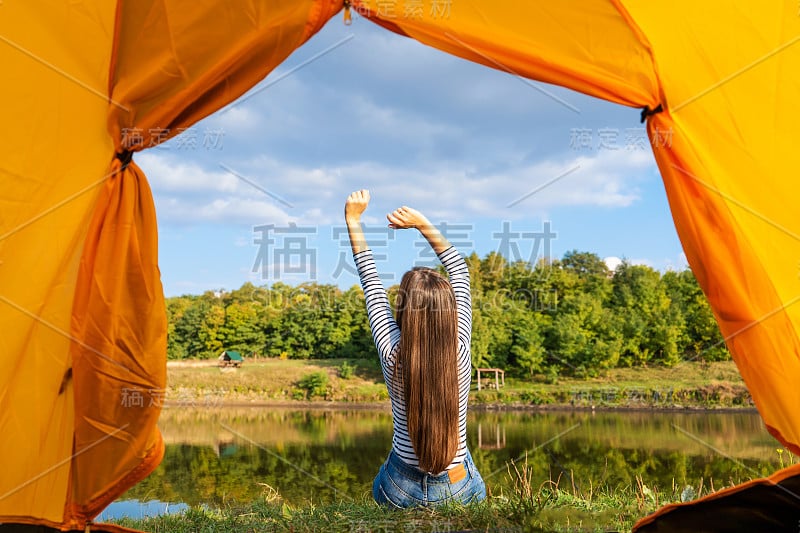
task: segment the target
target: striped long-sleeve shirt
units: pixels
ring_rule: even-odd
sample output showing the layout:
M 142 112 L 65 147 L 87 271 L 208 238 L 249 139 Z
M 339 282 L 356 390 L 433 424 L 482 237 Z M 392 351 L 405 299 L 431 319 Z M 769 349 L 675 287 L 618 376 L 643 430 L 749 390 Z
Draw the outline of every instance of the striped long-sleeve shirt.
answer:
M 418 460 L 408 434 L 406 418 L 406 406 L 402 390 L 397 391 L 391 386 L 400 339 L 400 330 L 392 314 L 385 289 L 378 275 L 371 249 L 353 255 L 364 292 L 371 331 L 379 354 L 383 373 L 391 400 L 393 419 L 393 449 L 403 461 L 413 466 L 418 466 Z M 471 380 L 471 355 L 470 348 L 472 319 L 469 271 L 466 262 L 452 245 L 438 255 L 449 276 L 454 292 L 457 306 L 458 328 L 458 363 L 459 417 L 459 445 L 455 456 L 447 470 L 463 462 L 466 454 L 466 420 L 468 396 Z

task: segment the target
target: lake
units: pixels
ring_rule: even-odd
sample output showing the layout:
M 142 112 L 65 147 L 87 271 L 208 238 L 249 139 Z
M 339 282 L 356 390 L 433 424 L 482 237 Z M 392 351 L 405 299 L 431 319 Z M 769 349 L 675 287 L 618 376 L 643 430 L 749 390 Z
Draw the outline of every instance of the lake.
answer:
M 667 489 L 702 483 L 716 488 L 772 473 L 780 467 L 779 444 L 767 433 L 759 416 L 755 412 L 545 411 L 471 411 L 468 421 L 468 445 L 491 493 L 500 494 L 509 487 L 508 463 L 526 464 L 536 486 L 551 478 L 581 490 L 632 486 L 639 476 L 646 486 Z M 349 409 L 292 410 L 260 407 L 256 408 L 204 409 L 166 408 L 159 422 L 166 444 L 165 458 L 156 471 L 119 500 L 155 501 L 189 505 L 218 505 L 279 495 L 289 504 L 300 505 L 368 497 L 373 479 L 391 446 L 391 417 L 388 410 Z

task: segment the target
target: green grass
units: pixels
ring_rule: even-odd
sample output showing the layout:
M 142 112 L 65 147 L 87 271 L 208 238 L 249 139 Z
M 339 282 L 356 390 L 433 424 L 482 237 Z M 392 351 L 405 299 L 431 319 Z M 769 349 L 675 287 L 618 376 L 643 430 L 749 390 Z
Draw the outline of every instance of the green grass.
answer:
M 474 404 L 497 404 L 521 406 L 543 405 L 581 407 L 735 408 L 752 406 L 752 402 L 733 361 L 710 363 L 683 363 L 671 368 L 660 367 L 611 369 L 604 376 L 586 379 L 560 377 L 552 384 L 542 376 L 527 379 L 507 377 L 505 387 L 473 390 L 471 400 Z M 171 363 L 168 368 L 168 387 L 166 399 L 173 404 L 207 405 L 210 399 L 215 403 L 290 403 L 298 401 L 367 403 L 386 402 L 388 396 L 377 361 L 333 359 L 325 360 L 268 360 L 246 361 L 242 368 L 221 370 L 215 366 L 194 366 Z M 320 372 L 328 376 L 327 385 L 311 396 L 303 386 L 303 379 Z M 354 367 L 343 373 L 341 368 Z
M 549 531 L 554 532 L 629 531 L 637 520 L 653 512 L 664 504 L 690 499 L 705 495 L 715 490 L 713 484 L 700 480 L 697 486 L 648 487 L 638 477 L 634 485 L 613 491 L 606 488 L 598 490 L 589 485 L 581 491 L 571 479 L 548 480 L 542 483 L 534 482 L 531 470 L 523 463 L 509 466 L 510 489 L 505 493 L 491 495 L 485 501 L 467 505 L 450 505 L 432 509 L 391 510 L 377 505 L 366 495 L 360 499 L 321 505 L 294 507 L 285 503 L 274 489 L 267 486 L 260 500 L 247 504 L 231 504 L 221 509 L 194 507 L 184 513 L 136 520 L 126 518 L 115 521 L 121 525 L 155 533 L 189 533 L 282 531 L 301 532 L 362 532 L 491 531 Z
M 530 405 L 567 405 L 575 407 L 646 407 L 677 408 L 681 407 L 726 408 L 753 407 L 752 401 L 734 363 L 729 361 L 710 363 L 683 363 L 674 367 L 630 368 L 610 369 L 603 376 L 585 379 L 570 377 L 561 377 L 554 383 L 547 383 L 543 380 L 506 378 L 506 388 L 483 390 L 472 395 L 475 403 Z
M 221 369 L 215 366 L 191 366 L 191 364 L 172 363 L 168 364 L 168 386 L 166 398 L 168 402 L 201 405 L 207 398 L 218 399 L 231 403 L 274 402 L 289 402 L 300 398 L 319 401 L 366 402 L 379 402 L 388 398 L 379 368 L 372 362 L 356 360 L 347 360 L 354 368 L 350 377 L 344 378 L 340 376 L 341 359 L 317 360 L 312 361 L 271 359 L 256 361 L 248 361 L 239 369 Z M 303 379 L 318 372 L 328 375 L 328 381 L 324 391 L 309 398 L 303 386 Z

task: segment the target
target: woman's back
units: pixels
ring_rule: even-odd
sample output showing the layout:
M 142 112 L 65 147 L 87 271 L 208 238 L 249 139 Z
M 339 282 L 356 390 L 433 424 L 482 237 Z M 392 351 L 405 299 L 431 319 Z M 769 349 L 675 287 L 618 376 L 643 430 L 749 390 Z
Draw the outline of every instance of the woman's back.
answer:
M 466 419 L 468 396 L 471 380 L 471 302 L 469 272 L 465 262 L 456 249 L 451 246 L 438 255 L 449 276 L 455 304 L 455 352 L 452 362 L 453 387 L 440 387 L 444 372 L 433 375 L 427 373 L 438 361 L 424 361 L 427 365 L 419 369 L 423 374 L 420 381 L 428 379 L 441 380 L 428 386 L 418 386 L 417 391 L 423 395 L 419 402 L 408 402 L 402 373 L 397 376 L 400 361 L 401 331 L 391 312 L 385 290 L 376 270 L 371 251 L 367 250 L 354 256 L 365 296 L 370 324 L 391 399 L 394 425 L 393 448 L 403 461 L 413 466 L 421 466 L 408 430 L 409 420 L 415 416 L 408 408 L 410 403 L 417 407 L 414 411 L 422 411 L 421 416 L 432 415 L 431 410 L 449 399 L 456 406 L 454 424 L 457 435 L 457 445 L 452 458 L 445 467 L 431 470 L 436 472 L 451 468 L 462 462 L 466 453 Z M 408 309 L 403 309 L 402 296 L 397 318 L 407 318 L 415 312 L 414 303 L 406 301 Z M 415 274 L 411 271 L 403 277 Z M 448 389 L 447 396 L 441 394 Z M 441 440 L 433 437 L 432 441 Z M 434 313 L 441 311 L 429 310 Z
M 373 482 L 373 496 L 378 503 L 394 507 L 427 506 L 452 501 L 466 502 L 480 500 L 486 497 L 485 485 L 473 461 L 466 442 L 466 416 L 471 377 L 471 304 L 469 271 L 463 258 L 425 217 L 413 209 L 402 207 L 387 215 L 391 227 L 396 229 L 417 228 L 433 248 L 449 275 L 449 280 L 432 271 L 414 269 L 405 275 L 398 300 L 397 320 L 393 317 L 386 292 L 378 275 L 373 255 L 365 240 L 360 219 L 369 202 L 369 191 L 362 190 L 350 194 L 345 205 L 345 215 L 353 253 L 365 296 L 370 325 L 391 399 L 394 428 L 392 450 Z

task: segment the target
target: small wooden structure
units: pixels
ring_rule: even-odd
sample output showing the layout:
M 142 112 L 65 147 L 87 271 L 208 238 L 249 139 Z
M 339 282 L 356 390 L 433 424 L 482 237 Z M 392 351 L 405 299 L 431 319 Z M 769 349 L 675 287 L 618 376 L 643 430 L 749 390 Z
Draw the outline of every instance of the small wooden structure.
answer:
M 499 389 L 501 385 L 503 386 L 505 385 L 504 378 L 504 370 L 497 368 L 477 368 L 477 386 L 478 390 L 481 390 L 481 372 L 489 373 L 490 372 L 494 372 L 495 376 L 495 388 Z
M 218 359 L 220 367 L 232 367 L 239 368 L 243 363 L 243 358 L 239 352 L 227 350 L 222 352 Z

